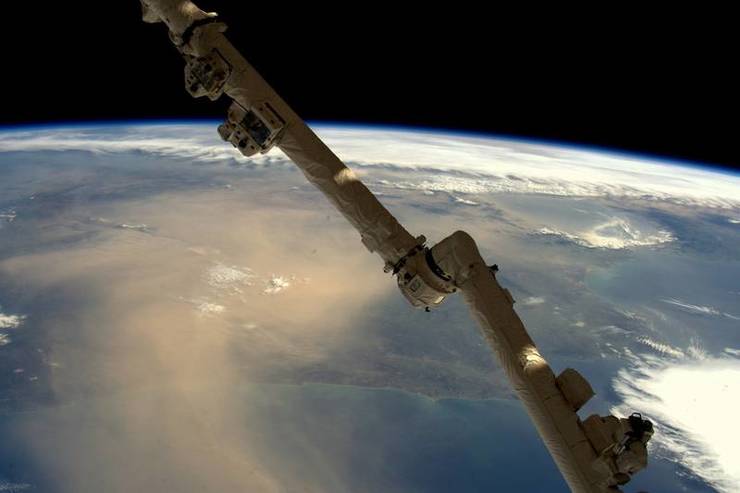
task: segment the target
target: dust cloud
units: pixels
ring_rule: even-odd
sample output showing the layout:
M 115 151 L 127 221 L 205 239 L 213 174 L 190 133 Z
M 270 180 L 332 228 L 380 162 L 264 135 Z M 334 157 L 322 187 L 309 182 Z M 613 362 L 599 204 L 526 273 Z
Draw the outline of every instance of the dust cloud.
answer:
M 334 352 L 358 335 L 354 322 L 364 309 L 392 293 L 393 286 L 382 273 L 380 262 L 361 247 L 356 234 L 341 221 L 328 221 L 325 209 L 299 210 L 272 200 L 267 206 L 260 201 L 265 197 L 205 191 L 193 194 L 164 194 L 150 199 L 109 205 L 99 211 L 90 204 L 66 211 L 64 228 L 95 232 L 86 239 L 0 262 L 0 275 L 12 280 L 39 302 L 35 322 L 43 335 L 42 350 L 49 369 L 45 381 L 54 396 L 54 403 L 22 417 L 16 434 L 61 491 L 82 492 L 179 491 L 314 491 L 312 478 L 293 478 L 280 474 L 280 464 L 265 463 L 267 442 L 258 437 L 270 423 L 250 412 L 250 400 L 264 398 L 264 394 L 249 392 L 249 384 L 287 375 Z M 37 225 L 39 231 L 60 236 L 57 216 Z M 328 484 L 325 476 L 315 484 Z M 347 244 L 359 245 L 348 252 Z

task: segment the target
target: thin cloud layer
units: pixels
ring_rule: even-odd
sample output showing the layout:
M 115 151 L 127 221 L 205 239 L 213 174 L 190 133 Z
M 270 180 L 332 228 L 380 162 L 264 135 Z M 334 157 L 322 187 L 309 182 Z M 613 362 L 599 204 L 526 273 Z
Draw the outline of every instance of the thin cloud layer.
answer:
M 520 302 L 520 303 L 525 306 L 534 306 L 544 304 L 546 300 L 545 299 L 544 297 L 538 297 L 533 296 L 525 298 Z
M 16 211 L 12 209 L 8 209 L 6 210 L 0 210 L 0 226 L 1 228 L 3 222 L 7 223 L 11 223 L 16 219 L 17 215 Z
M 227 266 L 217 262 L 213 267 L 209 268 L 206 276 L 208 284 L 216 289 L 229 291 L 240 295 L 245 287 L 252 286 L 256 276 L 250 268 L 240 268 L 236 266 Z
M 316 131 L 343 160 L 364 168 L 381 168 L 416 171 L 410 181 L 396 180 L 391 186 L 396 188 L 471 194 L 487 192 L 538 193 L 564 196 L 627 197 L 730 209 L 740 207 L 740 177 L 700 168 L 660 162 L 608 153 L 508 140 L 427 132 L 317 126 Z M 267 155 L 245 160 L 230 146 L 218 141 L 214 125 L 166 125 L 125 127 L 115 134 L 79 128 L 6 132 L 0 135 L 0 152 L 66 151 L 73 150 L 101 153 L 122 152 L 140 152 L 207 163 L 225 162 L 252 165 L 287 163 L 285 156 L 278 149 Z
M 23 491 L 27 491 L 33 486 L 27 483 L 15 483 L 7 481 L 0 480 L 0 493 L 19 493 Z
M 696 305 L 673 298 L 661 299 L 661 301 L 677 308 L 684 312 L 696 315 L 715 316 L 720 316 L 735 320 L 740 320 L 740 317 L 735 315 L 723 312 L 716 308 L 711 306 Z

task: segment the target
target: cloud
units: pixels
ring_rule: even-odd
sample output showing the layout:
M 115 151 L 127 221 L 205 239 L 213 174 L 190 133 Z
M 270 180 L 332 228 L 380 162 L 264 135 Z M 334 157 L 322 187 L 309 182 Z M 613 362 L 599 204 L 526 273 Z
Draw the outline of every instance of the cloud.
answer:
M 19 327 L 23 322 L 26 316 L 20 315 L 10 315 L 4 314 L 0 311 L 0 329 L 14 329 Z
M 475 206 L 479 205 L 479 203 L 471 200 L 459 197 L 453 197 L 455 203 L 461 204 L 464 205 Z
M 469 194 L 495 192 L 530 193 L 565 196 L 624 197 L 727 209 L 740 207 L 737 191 L 740 184 L 740 178 L 706 169 L 601 152 L 510 140 L 427 132 L 339 127 L 317 125 L 315 130 L 344 161 L 364 169 L 384 169 L 404 172 L 415 171 L 409 180 L 395 180 L 383 186 L 394 188 Z M 231 146 L 220 141 L 216 135 L 215 123 L 201 125 L 173 124 L 132 126 L 88 128 L 44 129 L 0 133 L 0 152 L 51 151 L 77 150 L 98 153 L 140 152 L 206 163 L 223 163 L 249 165 L 288 164 L 286 157 L 278 150 L 246 160 Z
M 650 355 L 629 354 L 630 366 L 620 371 L 611 384 L 623 402 L 611 411 L 622 416 L 637 410 L 654 422 L 656 427 L 651 453 L 662 456 L 680 464 L 718 490 L 727 492 L 740 490 L 740 462 L 736 461 L 740 453 L 740 428 L 734 425 L 737 409 L 740 404 L 740 357 L 709 357 L 704 351 L 696 348 L 685 358 L 666 360 Z M 664 346 L 656 344 L 656 349 Z
M 644 336 L 637 337 L 637 341 L 653 349 L 659 353 L 665 355 L 670 356 L 674 358 L 683 358 L 687 355 L 681 350 L 664 343 L 658 342 L 648 337 Z
M 199 303 L 197 308 L 200 313 L 207 314 L 216 314 L 221 313 L 225 310 L 224 306 L 212 303 L 206 302 Z
M 674 298 L 668 299 L 662 299 L 661 301 L 665 303 L 670 304 L 677 307 L 683 311 L 694 314 L 705 315 L 712 315 L 717 316 L 721 315 L 721 312 L 715 308 L 708 306 L 695 305 L 684 302 Z
M 273 295 L 283 292 L 295 283 L 303 285 L 309 283 L 309 278 L 298 279 L 295 275 L 291 276 L 281 276 L 273 274 L 265 276 L 248 267 L 232 265 L 226 265 L 220 262 L 216 262 L 207 268 L 203 276 L 205 283 L 210 288 L 210 297 L 185 298 L 180 296 L 178 300 L 192 305 L 197 313 L 202 316 L 215 316 L 227 314 L 226 304 L 236 305 L 236 312 L 240 311 L 253 302 L 253 297 L 259 295 Z M 188 250 L 199 255 L 209 255 L 200 247 L 189 247 Z M 256 329 L 257 324 L 245 324 Z
M 9 223 L 13 222 L 16 218 L 17 217 L 17 213 L 16 211 L 12 209 L 7 209 L 9 210 L 0 211 L 0 223 L 5 222 Z
M 669 298 L 667 299 L 661 299 L 662 302 L 672 305 L 684 312 L 697 315 L 720 316 L 734 320 L 740 320 L 738 316 L 720 311 L 719 309 L 709 306 L 696 305 L 673 298 Z
M 601 249 L 618 250 L 660 245 L 676 240 L 670 232 L 661 230 L 651 234 L 643 233 L 635 228 L 625 219 L 614 218 L 591 229 L 575 234 L 548 227 L 543 227 L 536 231 L 536 235 L 558 239 L 565 242 L 592 249 Z
M 644 246 L 651 246 L 674 241 L 674 238 L 670 232 L 662 230 L 656 232 L 652 234 L 645 234 L 633 227 L 627 220 L 616 218 L 597 226 L 590 230 L 583 233 L 583 240 L 587 243 L 599 248 L 616 249 Z
M 198 314 L 205 316 L 222 314 L 226 310 L 225 306 L 210 302 L 206 300 L 198 299 L 191 299 L 179 298 L 183 301 L 193 306 Z
M 221 141 L 215 135 L 215 127 L 185 124 L 171 124 L 169 125 L 122 125 L 113 132 L 106 132 L 107 126 L 83 128 L 56 128 L 52 129 L 20 132 L 7 132 L 0 134 L 0 152 L 75 151 L 90 152 L 96 154 L 127 153 L 136 152 L 177 159 L 185 159 L 206 163 L 214 163 L 225 162 L 247 164 L 264 164 L 277 161 L 285 161 L 284 155 L 278 151 L 270 156 L 264 155 L 256 156 L 248 161 L 232 146 Z
M 141 232 L 151 232 L 151 229 L 145 224 L 129 224 L 123 223 L 116 226 L 121 229 L 133 230 Z
M 263 291 L 264 294 L 276 294 L 281 292 L 291 286 L 291 284 L 287 278 L 280 276 L 273 275 L 267 282 L 267 285 Z
M 520 302 L 521 305 L 528 306 L 540 305 L 544 303 L 545 303 L 545 298 L 543 297 L 527 297 Z
M 4 480 L 0 480 L 0 493 L 16 493 L 20 492 L 25 491 L 31 488 L 31 485 L 27 483 L 14 483 Z
M 594 329 L 594 331 L 602 334 L 613 335 L 626 335 L 631 333 L 631 331 L 615 325 L 608 325 L 604 326 L 601 326 Z
M 220 263 L 215 263 L 217 264 L 209 268 L 206 274 L 207 283 L 212 287 L 221 290 L 229 291 L 236 294 L 243 293 L 242 289 L 253 285 L 253 280 L 257 277 L 251 269 L 247 268 L 240 268 L 236 266 L 227 266 Z
M 229 266 L 217 263 L 208 270 L 205 277 L 209 286 L 222 294 L 241 295 L 251 295 L 257 293 L 258 285 L 262 285 L 260 294 L 273 295 L 282 292 L 290 287 L 297 279 L 295 275 L 287 276 L 272 274 L 268 276 L 262 275 L 247 267 Z M 299 282 L 307 283 L 309 279 L 305 278 Z
M 0 312 L 0 329 L 4 330 L 13 329 L 18 329 L 23 323 L 26 318 L 26 315 L 10 315 Z M 12 342 L 12 338 L 9 334 L 4 332 L 0 332 L 0 347 L 8 345 Z

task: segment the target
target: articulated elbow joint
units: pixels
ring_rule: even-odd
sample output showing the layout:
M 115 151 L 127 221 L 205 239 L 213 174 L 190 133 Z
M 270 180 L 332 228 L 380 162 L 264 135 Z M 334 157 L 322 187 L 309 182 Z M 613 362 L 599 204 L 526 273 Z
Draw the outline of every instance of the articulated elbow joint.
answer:
M 446 274 L 455 286 L 460 286 L 469 278 L 473 269 L 479 265 L 485 265 L 474 239 L 467 233 L 463 231 L 457 231 L 452 234 L 435 245 L 431 250 L 431 256 L 440 270 Z
M 471 270 L 479 264 L 484 264 L 474 240 L 465 232 L 457 231 L 431 248 L 424 247 L 422 242 L 399 261 L 393 268 L 393 272 L 397 277 L 398 286 L 402 293 L 413 306 L 428 310 L 441 304 L 448 294 L 456 292 L 460 284 L 467 280 Z
M 386 272 L 392 272 L 396 277 L 399 289 L 410 304 L 417 308 L 423 308 L 427 311 L 440 305 L 444 300 L 449 292 L 436 276 L 446 276 L 442 270 L 435 264 L 430 251 L 424 244 L 427 239 L 423 236 L 418 236 L 416 245 L 394 264 L 386 265 Z

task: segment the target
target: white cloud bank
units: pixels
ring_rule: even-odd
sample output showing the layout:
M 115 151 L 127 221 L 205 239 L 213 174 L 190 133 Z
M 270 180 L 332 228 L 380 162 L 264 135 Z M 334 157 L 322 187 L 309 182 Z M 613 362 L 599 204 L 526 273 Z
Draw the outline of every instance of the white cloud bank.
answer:
M 696 305 L 673 298 L 663 299 L 660 301 L 674 306 L 684 312 L 697 315 L 720 316 L 734 320 L 740 320 L 738 316 L 720 311 L 719 309 L 709 306 Z
M 25 320 L 25 316 L 21 315 L 10 315 L 0 312 L 0 329 L 4 330 L 9 329 L 16 329 L 21 326 L 24 320 Z M 0 347 L 10 344 L 13 341 L 9 334 L 0 331 Z
M 17 315 L 8 315 L 0 313 L 0 329 L 11 329 L 19 327 L 23 321 L 25 317 Z
M 652 233 L 644 233 L 633 227 L 626 219 L 614 218 L 589 230 L 576 233 L 571 233 L 547 227 L 541 228 L 535 232 L 540 236 L 557 238 L 586 248 L 596 248 L 617 250 L 648 246 L 656 246 L 676 240 L 669 231 L 660 230 Z
M 317 126 L 316 131 L 343 160 L 361 167 L 383 167 L 418 171 L 411 182 L 386 184 L 392 187 L 456 193 L 510 192 L 578 196 L 626 196 L 729 209 L 740 207 L 740 176 L 721 173 L 713 170 L 610 153 L 494 138 L 407 130 Z M 216 135 L 215 124 L 128 125 L 119 127 L 84 128 L 79 127 L 0 132 L 0 152 L 76 150 L 98 153 L 125 152 L 141 152 L 202 162 L 285 163 L 287 158 L 278 150 L 247 161 L 229 145 L 220 141 Z
M 722 357 L 708 357 L 702 350 L 694 350 L 683 356 L 683 351 L 645 339 L 643 343 L 673 357 L 666 360 L 650 355 L 630 355 L 631 366 L 620 371 L 613 382 L 613 388 L 624 402 L 611 411 L 616 414 L 627 415 L 634 411 L 640 412 L 655 423 L 656 433 L 652 441 L 651 453 L 663 456 L 682 465 L 718 490 L 724 492 L 740 491 L 740 428 L 737 424 L 737 410 L 740 406 L 740 358 L 728 350 Z
M 544 297 L 539 297 L 531 296 L 533 297 L 528 297 L 522 300 L 520 303 L 525 306 L 534 306 L 543 304 L 546 301 Z

